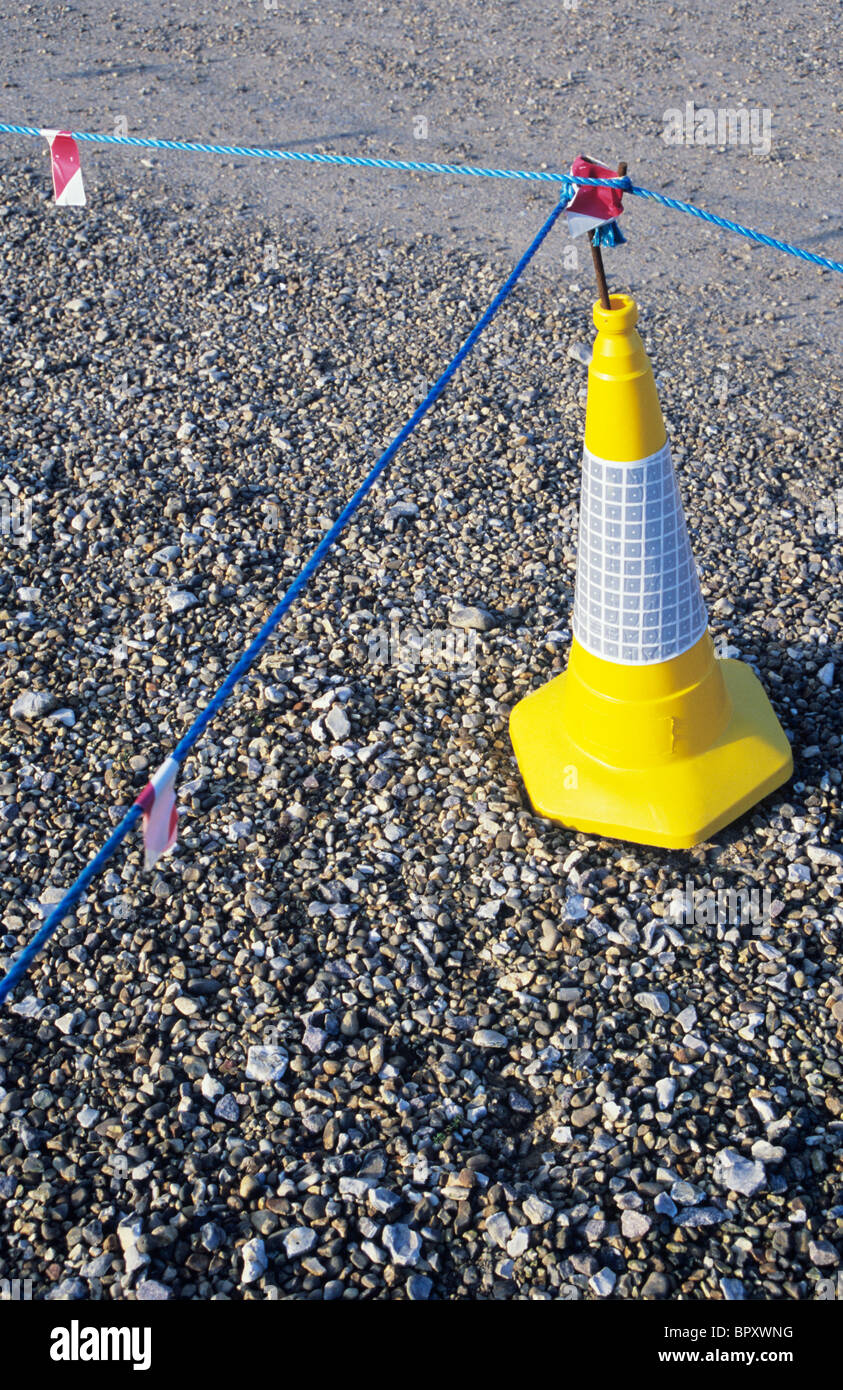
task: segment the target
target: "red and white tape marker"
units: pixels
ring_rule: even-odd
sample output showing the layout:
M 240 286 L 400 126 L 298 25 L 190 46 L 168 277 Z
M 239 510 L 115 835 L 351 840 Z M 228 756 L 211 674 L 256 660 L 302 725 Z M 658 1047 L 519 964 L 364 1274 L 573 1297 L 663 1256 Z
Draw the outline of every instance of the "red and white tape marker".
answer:
M 150 869 L 159 857 L 173 847 L 177 839 L 178 816 L 174 783 L 180 767 L 173 757 L 168 757 L 153 776 L 136 799 L 143 812 L 145 856 L 145 868 Z
M 78 147 L 70 132 L 45 129 L 40 132 L 48 142 L 50 149 L 53 182 L 56 204 L 67 206 L 85 206 L 86 200 L 82 177 Z
M 623 212 L 622 189 L 583 185 L 579 187 L 565 213 L 570 235 L 575 237 L 617 218 Z M 617 171 L 579 155 L 571 165 L 571 174 L 575 176 L 606 179 L 618 177 Z

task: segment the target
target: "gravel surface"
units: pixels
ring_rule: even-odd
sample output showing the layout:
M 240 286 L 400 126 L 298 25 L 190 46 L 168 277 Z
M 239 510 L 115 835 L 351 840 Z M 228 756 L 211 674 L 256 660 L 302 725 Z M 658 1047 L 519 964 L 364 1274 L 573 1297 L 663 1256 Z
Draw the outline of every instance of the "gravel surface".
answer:
M 714 841 L 688 853 L 648 850 L 577 835 L 534 817 L 525 801 L 506 731 L 511 704 L 566 664 L 591 306 L 589 278 L 560 272 L 561 228 L 437 408 L 412 439 L 184 771 L 179 847 L 147 875 L 137 839 L 116 857 L 0 1017 L 0 1278 L 31 1280 L 34 1298 L 809 1299 L 837 1270 L 843 1245 L 841 674 L 843 496 L 839 492 L 839 363 L 797 347 L 840 303 L 831 276 L 773 257 L 690 312 L 685 287 L 668 273 L 650 285 L 644 238 L 611 256 L 611 280 L 638 296 L 718 649 L 753 663 L 795 747 L 795 780 Z M 10 159 L 2 181 L 0 481 L 4 496 L 0 692 L 0 966 L 9 962 L 201 707 L 350 493 L 485 307 L 511 264 L 505 241 L 459 247 L 457 235 L 358 226 L 315 240 L 292 211 L 282 229 L 233 186 L 219 203 L 187 187 L 162 198 L 103 180 L 84 214 L 51 207 L 42 153 Z M 754 892 L 764 911 L 676 916 L 669 895 Z M 520 190 L 519 251 L 542 222 L 550 199 Z M 536 161 L 513 141 L 511 163 Z

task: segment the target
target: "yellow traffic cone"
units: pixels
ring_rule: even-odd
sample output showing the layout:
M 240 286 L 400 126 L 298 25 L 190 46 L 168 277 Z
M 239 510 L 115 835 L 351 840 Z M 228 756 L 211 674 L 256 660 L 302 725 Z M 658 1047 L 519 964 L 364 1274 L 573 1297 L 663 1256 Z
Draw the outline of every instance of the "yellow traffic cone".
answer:
M 716 661 L 651 367 L 636 329 L 637 307 L 629 296 L 615 295 L 608 310 L 596 303 L 593 318 L 598 331 L 589 372 L 572 647 L 567 671 L 521 700 L 510 713 L 510 735 L 525 785 L 536 812 L 578 830 L 655 846 L 686 849 L 708 838 L 789 778 L 793 769 L 790 746 L 759 681 L 747 665 L 735 660 Z

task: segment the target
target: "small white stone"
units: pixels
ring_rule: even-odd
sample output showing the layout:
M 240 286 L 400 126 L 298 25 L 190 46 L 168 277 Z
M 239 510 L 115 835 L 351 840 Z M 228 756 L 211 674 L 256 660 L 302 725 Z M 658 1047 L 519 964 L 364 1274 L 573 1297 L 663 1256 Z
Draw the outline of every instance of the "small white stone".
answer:
M 753 1157 L 762 1163 L 778 1164 L 783 1161 L 786 1156 L 786 1151 L 784 1147 L 775 1145 L 764 1139 L 759 1139 L 752 1144 L 751 1152 Z
M 506 1214 L 502 1212 L 494 1212 L 486 1219 L 486 1231 L 491 1241 L 501 1249 L 505 1248 L 512 1233 L 512 1229 L 510 1221 Z
M 190 592 L 185 590 L 176 590 L 167 595 L 167 603 L 171 611 L 175 614 L 188 610 L 197 604 L 198 600 L 196 596 Z
M 257 1281 L 265 1273 L 267 1266 L 267 1260 L 264 1243 L 259 1236 L 249 1241 L 242 1247 L 243 1269 L 241 1283 L 247 1285 Z
M 809 866 L 801 863 L 791 862 L 788 867 L 787 882 L 800 883 L 810 882 L 812 878 L 811 870 Z
M 560 1125 L 555 1127 L 551 1135 L 551 1139 L 553 1143 L 561 1145 L 570 1144 L 573 1138 L 571 1126 L 565 1125 Z
M 421 1252 L 421 1240 L 419 1235 L 408 1226 L 403 1224 L 385 1226 L 383 1232 L 383 1243 L 394 1264 L 404 1266 L 412 1266 L 417 1263 Z
M 625 1210 L 621 1217 L 621 1230 L 625 1238 L 632 1240 L 642 1239 L 649 1232 L 651 1224 L 650 1218 L 640 1212 L 632 1210 Z
M 589 1279 L 589 1285 L 594 1293 L 599 1297 L 607 1297 L 613 1292 L 616 1282 L 617 1276 L 609 1267 L 604 1267 Z
M 552 1219 L 554 1212 L 554 1206 L 542 1200 L 537 1195 L 531 1195 L 522 1202 L 522 1210 L 525 1216 L 534 1225 L 545 1224 Z
M 766 1175 L 763 1165 L 756 1160 L 747 1159 L 732 1147 L 726 1147 L 716 1155 L 714 1167 L 714 1179 L 731 1191 L 735 1191 L 747 1196 L 751 1196 L 766 1184 Z
M 403 500 L 397 502 L 387 509 L 386 514 L 386 519 L 391 522 L 399 518 L 417 518 L 420 514 L 420 510 L 417 504 L 408 500 Z
M 644 991 L 634 995 L 634 1002 L 655 1016 L 664 1016 L 670 1013 L 670 1000 L 668 995 L 662 991 Z
M 677 1206 L 668 1193 L 662 1192 L 656 1196 L 654 1203 L 654 1208 L 658 1214 L 668 1216 L 674 1216 L 677 1210 Z
M 146 1267 L 150 1262 L 150 1255 L 139 1251 L 136 1245 L 132 1245 L 125 1251 L 124 1258 L 124 1264 L 126 1275 L 131 1277 L 139 1270 Z
M 287 1069 L 289 1059 L 286 1050 L 277 1046 L 251 1046 L 248 1051 L 246 1073 L 247 1079 L 265 1082 L 274 1082 L 282 1079 Z
M 69 708 L 62 708 L 47 716 L 45 723 L 50 724 L 59 723 L 68 728 L 75 726 L 76 720 L 75 712 Z
M 122 1222 L 118 1225 L 117 1234 L 121 1248 L 124 1252 L 135 1246 L 142 1231 L 142 1220 L 139 1216 Z
M 808 858 L 816 865 L 838 869 L 843 868 L 843 851 L 832 847 L 815 844 L 807 844 L 806 851 Z
M 380 1214 L 387 1214 L 401 1203 L 401 1198 L 389 1189 L 380 1187 L 371 1189 L 368 1193 L 368 1202 L 373 1211 Z
M 248 893 L 245 900 L 248 908 L 258 920 L 268 915 L 272 910 L 272 904 L 257 893 Z
M 11 707 L 10 713 L 12 718 L 29 719 L 41 718 L 55 708 L 57 700 L 50 692 L 28 690 L 19 696 Z
M 324 719 L 323 724 L 335 741 L 340 742 L 346 738 L 351 730 L 351 725 L 341 706 L 334 704 Z
M 665 1077 L 657 1081 L 655 1086 L 658 1105 L 660 1110 L 666 1111 L 672 1106 L 676 1092 L 676 1082 L 675 1078 L 669 1077 Z
M 592 358 L 592 350 L 586 343 L 576 342 L 568 346 L 567 353 L 568 357 L 584 366 L 588 366 Z
M 509 1256 L 515 1259 L 525 1252 L 530 1243 L 530 1236 L 529 1229 L 523 1225 L 515 1228 L 506 1245 L 506 1249 Z
M 297 1227 L 288 1232 L 284 1238 L 284 1247 L 288 1258 L 299 1258 L 309 1253 L 318 1245 L 318 1234 L 309 1227 Z

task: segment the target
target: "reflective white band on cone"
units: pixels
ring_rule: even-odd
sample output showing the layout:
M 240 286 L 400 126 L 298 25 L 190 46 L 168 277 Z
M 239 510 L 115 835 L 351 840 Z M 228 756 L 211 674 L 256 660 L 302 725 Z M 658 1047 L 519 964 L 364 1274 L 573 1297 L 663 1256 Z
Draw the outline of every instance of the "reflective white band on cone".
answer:
M 594 656 L 621 664 L 648 665 L 670 660 L 693 647 L 706 632 L 707 618 L 669 449 L 667 442 L 659 452 L 642 460 L 621 463 L 602 459 L 584 449 L 573 632 L 580 645 Z

